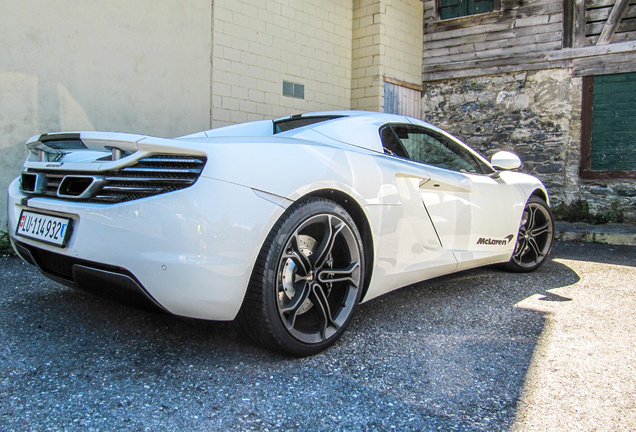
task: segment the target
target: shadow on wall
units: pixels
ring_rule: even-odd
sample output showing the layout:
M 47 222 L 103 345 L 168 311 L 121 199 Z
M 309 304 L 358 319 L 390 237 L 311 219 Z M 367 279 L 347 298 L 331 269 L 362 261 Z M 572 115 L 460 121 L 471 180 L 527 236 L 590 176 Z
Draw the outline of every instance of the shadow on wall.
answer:
M 65 86 L 52 80 L 27 74 L 12 72 L 0 73 L 0 131 L 2 135 L 0 141 L 0 188 L 5 191 L 13 179 L 19 175 L 26 153 L 24 146 L 25 141 L 31 136 L 47 132 L 57 132 L 63 130 L 94 130 L 93 123 L 85 111 Z M 6 229 L 6 215 L 3 210 L 0 214 L 0 230 Z M 7 202 L 6 193 L 1 193 L 0 198 L 0 208 L 6 209 Z

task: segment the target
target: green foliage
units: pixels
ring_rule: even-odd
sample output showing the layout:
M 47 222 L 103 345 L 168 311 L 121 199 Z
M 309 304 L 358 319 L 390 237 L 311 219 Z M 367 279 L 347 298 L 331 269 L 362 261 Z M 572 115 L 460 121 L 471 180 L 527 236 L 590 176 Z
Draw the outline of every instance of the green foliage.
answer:
M 563 203 L 553 207 L 553 212 L 555 219 L 570 222 L 585 222 L 595 224 L 619 223 L 624 221 L 624 215 L 618 202 L 613 201 L 605 211 L 597 213 L 591 213 L 587 202 L 580 199 L 570 204 Z
M 0 231 L 0 256 L 9 255 L 14 255 L 15 253 L 11 245 L 9 237 L 9 233 L 5 231 Z

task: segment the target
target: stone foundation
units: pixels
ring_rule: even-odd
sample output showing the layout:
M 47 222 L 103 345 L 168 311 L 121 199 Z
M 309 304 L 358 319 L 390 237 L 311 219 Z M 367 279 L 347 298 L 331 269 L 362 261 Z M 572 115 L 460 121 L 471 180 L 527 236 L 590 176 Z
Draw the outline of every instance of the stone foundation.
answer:
M 488 158 L 498 150 L 508 150 L 517 153 L 524 163 L 522 170 L 540 178 L 548 189 L 554 204 L 571 203 L 580 199 L 589 203 L 590 212 L 595 214 L 605 212 L 611 207 L 618 208 L 626 221 L 636 222 L 636 181 L 582 181 L 579 176 L 581 137 L 581 106 L 582 78 L 572 78 L 568 69 L 553 69 L 539 71 L 447 80 L 424 83 L 422 102 L 422 119 L 452 133 Z

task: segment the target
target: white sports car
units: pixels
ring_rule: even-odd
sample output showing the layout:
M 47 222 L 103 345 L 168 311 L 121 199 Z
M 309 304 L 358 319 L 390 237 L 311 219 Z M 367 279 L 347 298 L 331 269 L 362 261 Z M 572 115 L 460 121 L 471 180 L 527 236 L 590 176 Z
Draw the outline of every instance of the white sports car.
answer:
M 29 152 L 22 174 L 9 187 L 9 226 L 15 251 L 53 280 L 106 297 L 160 309 L 174 315 L 213 320 L 234 320 L 243 335 L 272 349 L 301 357 L 320 352 L 335 342 L 347 327 L 358 303 L 418 281 L 491 263 L 504 263 L 510 270 L 524 272 L 539 268 L 552 248 L 554 229 L 547 190 L 537 178 L 518 172 L 521 162 L 512 152 L 497 152 L 489 162 L 453 136 L 420 120 L 383 113 L 339 111 L 304 114 L 219 128 L 174 139 L 105 132 L 53 133 L 32 137 L 26 144 Z

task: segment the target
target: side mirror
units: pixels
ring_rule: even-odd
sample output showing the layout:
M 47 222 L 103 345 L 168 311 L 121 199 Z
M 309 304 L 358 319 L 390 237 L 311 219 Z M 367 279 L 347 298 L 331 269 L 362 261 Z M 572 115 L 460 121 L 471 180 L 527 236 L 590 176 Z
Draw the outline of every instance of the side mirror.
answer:
M 500 151 L 491 156 L 491 163 L 493 167 L 497 169 L 508 170 L 512 170 L 517 169 L 521 167 L 522 163 L 519 157 L 515 154 L 511 152 L 505 151 Z

